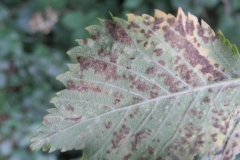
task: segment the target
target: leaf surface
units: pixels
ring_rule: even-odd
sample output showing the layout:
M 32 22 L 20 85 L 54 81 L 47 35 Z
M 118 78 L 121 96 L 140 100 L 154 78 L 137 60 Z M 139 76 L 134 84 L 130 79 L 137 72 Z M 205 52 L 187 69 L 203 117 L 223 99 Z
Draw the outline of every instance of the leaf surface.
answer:
M 236 46 L 232 46 L 225 38 L 220 31 L 216 33 L 203 21 L 199 24 L 197 18 L 189 13 L 187 17 L 180 8 L 176 17 L 156 9 L 154 17 L 144 14 L 140 16 L 128 14 L 128 21 L 113 17 L 113 21 L 105 20 L 100 20 L 101 25 L 86 27 L 92 38 L 77 40 L 79 45 L 67 53 L 79 63 L 69 65 L 69 71 L 56 77 L 68 88 L 59 92 L 52 100 L 56 107 L 48 110 L 49 114 L 43 118 L 43 126 L 38 129 L 39 134 L 32 141 L 31 149 L 58 150 L 64 151 L 81 148 L 84 152 L 82 159 L 96 160 L 101 159 L 152 159 L 171 159 L 175 160 L 186 159 L 194 159 L 206 157 L 213 159 L 233 159 L 239 151 L 238 139 L 240 135 L 238 122 L 240 99 L 240 59 Z

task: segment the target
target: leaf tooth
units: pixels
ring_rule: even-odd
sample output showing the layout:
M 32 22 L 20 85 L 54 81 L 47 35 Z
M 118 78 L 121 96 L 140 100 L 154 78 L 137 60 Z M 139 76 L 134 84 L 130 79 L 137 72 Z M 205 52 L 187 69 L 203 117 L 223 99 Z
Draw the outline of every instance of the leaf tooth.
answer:
M 136 21 L 134 20 L 138 18 L 141 17 L 134 14 L 126 14 L 128 21 L 129 22 L 131 22 Z
M 92 25 L 85 28 L 87 31 L 88 31 L 92 38 L 94 40 L 98 39 L 100 35 L 101 31 L 101 26 L 97 25 Z
M 160 10 L 156 9 L 155 10 L 154 17 L 157 18 L 167 17 L 167 14 L 164 12 Z
M 240 55 L 240 54 L 239 54 L 237 46 L 234 44 L 232 48 L 233 52 L 236 53 L 239 57 Z

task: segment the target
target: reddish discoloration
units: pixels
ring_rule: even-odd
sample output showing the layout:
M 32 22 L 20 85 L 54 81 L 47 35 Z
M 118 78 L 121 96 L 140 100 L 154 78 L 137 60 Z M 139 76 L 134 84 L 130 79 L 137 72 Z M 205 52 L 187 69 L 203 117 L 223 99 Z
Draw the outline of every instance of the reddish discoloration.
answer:
M 217 133 L 213 133 L 215 134 L 211 134 L 212 141 L 215 142 L 217 141 Z
M 103 48 L 101 48 L 98 52 L 99 57 L 103 57 L 107 55 Z
M 145 42 L 144 45 L 145 48 L 148 44 L 148 42 Z
M 172 26 L 175 22 L 175 18 L 169 18 L 171 19 L 167 19 L 167 22 L 170 23 L 168 24 Z
M 133 85 L 135 87 L 140 91 L 144 92 L 149 90 L 150 88 L 150 86 L 146 85 L 145 82 L 142 81 L 138 79 L 136 79 L 136 76 L 133 76 L 131 75 L 126 78 L 130 80 L 132 84 L 131 88 L 133 88 Z
M 186 80 L 187 83 L 192 85 L 193 86 L 197 86 L 198 82 L 197 76 L 195 72 L 191 70 L 188 70 L 188 69 L 187 65 L 183 64 L 179 65 L 175 68 L 175 71 L 179 71 L 180 75 L 182 79 Z M 175 62 L 178 61 L 176 58 Z
M 155 149 L 153 147 L 149 146 L 148 147 L 148 153 L 150 154 L 154 154 Z
M 63 118 L 66 120 L 78 121 L 81 120 L 82 116 L 78 116 L 80 117 L 69 117 Z
M 190 114 L 200 119 L 202 118 L 203 114 L 203 112 L 195 110 L 196 109 L 192 109 L 189 111 L 189 115 Z
M 154 23 L 154 25 L 158 25 L 162 23 L 164 20 L 161 16 L 160 18 L 155 18 Z
M 125 138 L 124 134 L 122 133 L 120 133 L 114 132 L 113 135 L 115 139 L 111 141 L 112 143 L 112 149 L 117 149 L 115 148 L 120 147 L 120 143 L 123 138 Z
M 155 67 L 150 67 L 152 68 L 148 68 L 145 73 L 148 74 L 154 74 L 155 70 L 156 71 Z
M 204 29 L 199 25 L 197 25 L 198 32 L 197 32 L 200 37 L 201 37 L 204 42 L 204 43 L 208 43 L 209 39 L 208 37 L 204 36 Z
M 213 65 L 217 68 L 219 68 L 219 64 L 215 64 Z
M 205 97 L 204 101 L 202 102 L 206 103 L 210 103 L 211 101 L 212 100 L 208 97 Z
M 119 41 L 124 44 L 127 45 L 131 45 L 132 41 L 131 37 L 130 37 L 122 27 L 122 26 L 119 25 L 119 24 L 108 21 L 105 21 L 105 23 L 106 27 L 113 38 L 114 39 L 117 41 Z
M 72 111 L 74 111 L 74 107 L 73 107 L 70 105 L 69 104 L 66 108 L 66 110 L 74 112 Z
M 102 91 L 102 90 L 99 86 L 92 84 L 84 82 L 83 82 L 79 84 L 74 84 L 74 82 L 70 81 L 69 80 L 67 86 L 69 90 L 76 90 L 80 92 L 86 92 L 90 91 L 98 93 L 101 93 Z
M 164 62 L 166 61 L 160 60 L 157 62 L 163 66 L 167 63 Z
M 132 154 L 128 153 L 130 154 L 125 155 L 123 160 L 127 160 L 132 157 Z
M 114 138 L 115 139 L 111 141 L 112 143 L 112 148 L 115 149 L 116 149 L 116 148 L 121 146 L 121 142 L 125 137 L 126 139 L 126 135 L 130 133 L 129 132 L 130 128 L 128 127 L 124 124 L 123 124 L 119 133 L 115 132 L 113 134 Z
M 174 82 L 174 78 L 172 76 L 168 75 L 167 75 L 164 81 L 164 83 L 165 85 L 171 87 L 169 88 L 170 92 L 176 92 L 177 90 L 177 84 L 178 86 L 179 82 Z
M 94 35 L 92 35 L 92 39 L 95 40 L 98 38 L 99 38 L 100 34 L 100 32 L 98 32 Z
M 112 54 L 110 54 L 110 62 L 116 63 L 118 58 L 118 53 L 116 51 Z
M 156 92 L 150 91 L 150 98 L 152 99 L 157 97 L 158 96 L 158 92 Z
M 180 56 L 176 56 L 176 59 L 174 60 L 174 64 L 178 64 L 181 59 L 181 57 Z
M 138 107 L 134 112 L 134 115 L 138 115 L 139 111 L 140 111 Z
M 143 101 L 143 99 L 139 97 L 133 97 L 132 104 L 135 104 Z
M 158 57 L 162 55 L 163 53 L 163 51 L 160 47 L 159 49 L 155 49 L 154 52 L 156 53 L 156 57 L 157 55 Z
M 131 119 L 135 117 L 133 116 L 135 115 L 131 114 L 129 116 Z
M 143 29 L 142 28 L 140 32 L 147 38 L 150 38 L 152 33 L 153 32 L 149 30 L 147 31 L 146 31 Z
M 212 80 L 222 80 L 226 78 L 222 73 L 214 69 L 212 65 L 207 58 L 201 55 L 200 54 L 196 48 L 194 47 L 192 43 L 191 43 L 186 39 L 177 35 L 172 31 L 170 30 L 168 26 L 164 26 L 163 29 L 165 33 L 164 38 L 165 36 L 166 41 L 170 41 L 172 46 L 175 47 L 176 47 L 181 50 L 183 49 L 184 51 L 184 58 L 194 67 L 199 64 L 200 65 L 202 66 L 201 72 L 204 74 L 210 73 L 211 74 L 212 74 L 214 79 Z
M 79 56 L 78 59 L 79 64 L 80 62 L 80 66 L 81 70 L 88 70 L 89 68 L 93 68 L 95 72 L 95 73 L 99 73 L 105 76 L 107 80 L 108 79 L 112 79 L 116 80 L 120 78 L 120 77 L 117 73 L 117 67 L 113 65 L 111 65 L 103 61 L 99 60 L 94 60 L 94 58 L 93 57 L 89 57 L 85 58 L 86 57 Z
M 143 23 L 148 26 L 149 25 L 152 23 L 149 21 L 144 21 Z
M 179 15 L 178 23 L 176 24 L 175 29 L 177 31 L 183 36 L 185 37 L 186 36 L 184 28 L 182 22 L 182 15 Z
M 88 40 L 87 39 L 83 39 L 83 42 L 86 46 L 88 44 Z
M 105 124 L 106 129 L 107 129 L 111 128 L 112 124 L 112 122 L 110 120 L 109 122 Z
M 137 24 L 133 22 L 131 22 L 130 25 L 131 27 L 135 28 L 139 28 L 141 27 Z
M 186 21 L 186 33 L 192 36 L 193 36 L 193 32 L 195 28 L 194 25 L 193 20 L 189 20 L 191 21 Z
M 123 123 L 122 128 L 120 132 L 124 134 L 129 134 L 129 132 L 130 128 L 128 127 L 124 124 Z
M 144 139 L 146 138 L 148 134 L 147 133 L 146 131 L 139 131 L 141 132 L 137 132 L 135 135 L 135 141 L 133 141 L 131 142 L 132 148 L 133 151 L 137 150 L 137 147 L 138 143 L 139 143 Z
M 114 98 L 113 103 L 114 105 L 118 105 L 121 101 L 120 99 L 116 98 Z

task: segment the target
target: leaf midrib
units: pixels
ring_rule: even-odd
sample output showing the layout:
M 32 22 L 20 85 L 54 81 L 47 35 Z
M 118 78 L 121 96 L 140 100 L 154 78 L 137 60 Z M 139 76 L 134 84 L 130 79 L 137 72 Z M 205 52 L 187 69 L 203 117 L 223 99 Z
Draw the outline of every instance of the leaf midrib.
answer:
M 49 135 L 45 138 L 41 139 L 37 144 L 39 143 L 43 143 L 41 142 L 44 141 L 61 132 L 65 132 L 67 130 L 77 126 L 81 124 L 95 119 L 101 117 L 105 116 L 112 113 L 120 111 L 127 110 L 131 108 L 139 106 L 144 104 L 149 103 L 163 99 L 180 96 L 184 94 L 192 93 L 193 92 L 197 92 L 203 90 L 209 89 L 211 88 L 223 86 L 232 85 L 240 84 L 240 78 L 234 78 L 236 79 L 226 80 L 228 81 L 223 81 L 211 84 L 204 86 L 197 87 L 190 89 L 174 93 L 167 95 L 162 96 L 152 99 L 147 100 L 143 102 L 128 106 L 121 108 L 105 113 L 102 114 L 95 117 L 92 117 L 84 121 L 79 121 L 79 122 L 72 125 L 60 131 L 56 131 L 56 132 Z

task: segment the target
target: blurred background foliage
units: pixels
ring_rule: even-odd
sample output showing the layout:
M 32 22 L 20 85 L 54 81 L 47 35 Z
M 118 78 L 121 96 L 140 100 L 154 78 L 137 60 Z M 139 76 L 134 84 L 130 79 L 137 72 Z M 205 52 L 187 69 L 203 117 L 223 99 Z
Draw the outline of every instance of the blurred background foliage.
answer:
M 54 78 L 67 70 L 67 63 L 74 63 L 65 52 L 78 44 L 73 40 L 88 37 L 90 37 L 84 28 L 90 25 L 99 23 L 97 18 L 110 19 L 109 11 L 115 16 L 121 17 L 126 19 L 125 14 L 130 13 L 140 14 L 145 13 L 153 15 L 155 9 L 160 9 L 166 12 L 175 15 L 180 5 L 187 14 L 187 11 L 206 21 L 216 32 L 219 28 L 230 41 L 240 47 L 240 0 L 138 0 L 36 0 L 1 0 L 0 3 L 0 102 L 0 160 L 38 160 L 75 159 L 81 157 L 81 152 L 75 151 L 61 153 L 58 151 L 50 153 L 39 151 L 32 152 L 29 148 L 30 138 L 36 134 L 35 130 L 41 125 L 42 117 L 47 114 L 46 109 L 54 107 L 49 101 L 53 97 L 55 92 L 64 89 L 63 85 Z

